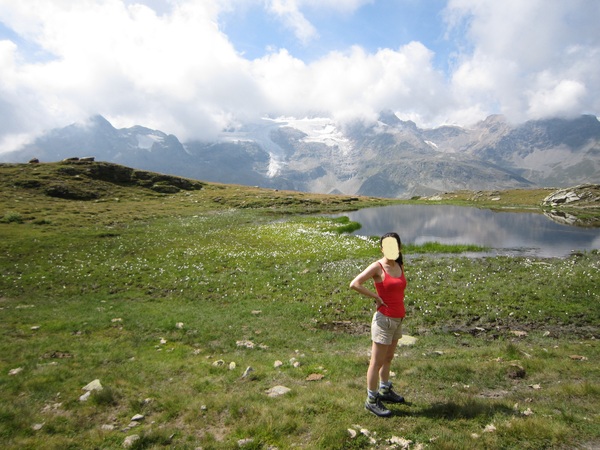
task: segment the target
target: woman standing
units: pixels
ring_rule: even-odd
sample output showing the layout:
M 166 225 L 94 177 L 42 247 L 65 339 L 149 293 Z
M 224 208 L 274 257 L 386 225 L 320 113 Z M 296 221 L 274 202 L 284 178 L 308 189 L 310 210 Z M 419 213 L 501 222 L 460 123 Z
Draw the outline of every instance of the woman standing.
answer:
M 402 321 L 405 316 L 404 293 L 407 283 L 404 272 L 400 237 L 395 233 L 387 233 L 380 238 L 380 245 L 383 257 L 371 264 L 350 283 L 349 287 L 366 296 L 373 298 L 376 307 L 371 326 L 372 348 L 370 362 L 367 374 L 367 398 L 364 408 L 380 417 L 389 417 L 392 413 L 382 402 L 402 403 L 405 399 L 392 390 L 392 384 L 389 380 L 391 363 L 399 340 L 402 336 Z M 371 278 L 374 282 L 376 293 L 363 285 Z

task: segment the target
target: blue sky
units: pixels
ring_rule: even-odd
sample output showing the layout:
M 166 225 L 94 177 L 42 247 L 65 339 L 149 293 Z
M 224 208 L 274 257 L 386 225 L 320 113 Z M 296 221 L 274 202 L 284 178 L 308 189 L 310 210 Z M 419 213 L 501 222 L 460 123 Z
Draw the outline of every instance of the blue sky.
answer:
M 382 0 L 375 2 L 366 3 L 352 13 L 340 13 L 334 10 L 320 10 L 316 8 L 307 8 L 304 17 L 314 26 L 316 35 L 306 43 L 294 36 L 277 17 L 266 14 L 264 8 L 258 3 L 246 8 L 240 8 L 222 15 L 219 21 L 223 31 L 227 35 L 238 50 L 251 59 L 263 56 L 269 47 L 279 47 L 288 49 L 293 55 L 305 61 L 311 61 L 325 56 L 332 51 L 342 51 L 354 45 L 358 45 L 370 52 L 374 52 L 381 48 L 396 48 L 415 40 L 420 41 L 436 52 L 436 60 L 443 69 L 447 66 L 448 49 L 453 45 L 445 37 L 442 11 L 446 4 L 445 0 L 418 1 L 414 0 Z
M 222 129 L 268 117 L 329 117 L 341 123 L 348 120 L 374 121 L 381 110 L 393 110 L 401 119 L 414 121 L 423 128 L 449 124 L 469 126 L 491 114 L 503 114 L 513 123 L 553 116 L 599 115 L 600 99 L 600 0 L 117 0 L 0 0 L 0 152 L 15 148 L 45 130 L 84 120 L 92 114 L 102 114 L 118 128 L 139 124 L 177 135 L 181 139 L 214 139 Z

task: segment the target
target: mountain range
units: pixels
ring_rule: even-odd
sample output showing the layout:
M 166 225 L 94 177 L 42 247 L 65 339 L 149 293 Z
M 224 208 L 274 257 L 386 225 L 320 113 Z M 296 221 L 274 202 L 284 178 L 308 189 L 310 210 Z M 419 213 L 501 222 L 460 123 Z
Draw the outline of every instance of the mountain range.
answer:
M 52 130 L 16 151 L 0 154 L 0 162 L 25 162 L 34 158 L 44 162 L 84 156 L 137 168 L 200 180 L 312 192 L 399 198 L 407 198 L 459 190 L 494 190 L 541 187 L 564 187 L 587 183 L 600 183 L 600 122 L 596 116 L 586 115 L 571 119 L 556 118 L 511 125 L 502 115 L 491 116 L 469 128 L 450 126 L 422 129 L 410 121 L 402 121 L 392 112 L 382 112 L 375 123 L 356 122 L 342 126 L 327 118 L 293 118 L 263 119 L 259 122 L 223 131 L 217 140 L 181 142 L 176 136 L 141 126 L 117 129 L 99 114 L 84 124 L 79 123 Z

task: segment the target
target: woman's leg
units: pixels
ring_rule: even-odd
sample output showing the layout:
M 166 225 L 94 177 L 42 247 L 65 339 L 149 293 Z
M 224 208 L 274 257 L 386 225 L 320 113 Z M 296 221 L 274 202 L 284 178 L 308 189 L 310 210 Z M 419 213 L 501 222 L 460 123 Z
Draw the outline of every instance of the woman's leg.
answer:
M 387 349 L 388 345 L 373 342 L 372 349 L 371 358 L 367 375 L 367 385 L 369 392 L 365 403 L 365 407 L 367 410 L 380 417 L 389 417 L 393 413 L 380 401 L 379 386 L 379 373 L 388 353 Z
M 379 384 L 380 376 L 388 358 L 389 348 L 393 346 L 395 351 L 395 345 L 387 345 L 374 342 L 372 344 L 371 358 L 367 374 L 367 388 L 371 391 L 377 391 L 379 388 Z M 387 364 L 387 375 L 386 382 L 389 377 L 390 364 L 391 360 Z M 392 356 L 393 358 L 394 351 L 392 351 Z
M 386 346 L 385 353 L 383 357 L 383 363 L 379 369 L 379 380 L 383 382 L 388 382 L 390 375 L 391 363 L 394 357 L 398 342 L 398 340 L 393 340 L 391 344 Z

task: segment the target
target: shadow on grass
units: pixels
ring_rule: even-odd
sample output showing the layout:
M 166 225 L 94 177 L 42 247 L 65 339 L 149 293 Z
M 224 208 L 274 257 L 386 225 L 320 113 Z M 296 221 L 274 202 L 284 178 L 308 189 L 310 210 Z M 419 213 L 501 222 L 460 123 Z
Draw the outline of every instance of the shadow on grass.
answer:
M 470 400 L 463 403 L 451 402 L 438 402 L 424 408 L 420 408 L 411 402 L 407 402 L 393 409 L 393 416 L 414 416 L 425 417 L 433 419 L 444 419 L 448 420 L 471 419 L 479 417 L 492 417 L 501 414 L 508 416 L 515 415 L 515 410 L 505 405 L 486 402 L 485 400 Z M 404 406 L 410 409 L 402 408 Z

